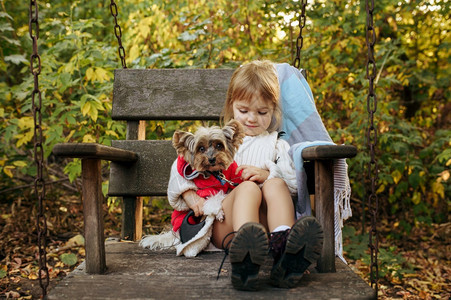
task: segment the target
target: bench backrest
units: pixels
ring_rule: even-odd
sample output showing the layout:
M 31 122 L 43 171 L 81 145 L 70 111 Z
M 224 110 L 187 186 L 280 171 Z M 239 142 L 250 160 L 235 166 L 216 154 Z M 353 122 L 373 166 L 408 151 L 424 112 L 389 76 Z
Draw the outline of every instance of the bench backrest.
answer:
M 116 120 L 126 120 L 128 129 L 136 128 L 139 120 L 218 120 L 226 97 L 227 90 L 233 70 L 229 69 L 161 69 L 157 70 L 147 69 L 117 69 L 115 73 L 113 96 L 112 118 Z M 137 152 L 139 158 L 135 164 L 111 162 L 109 189 L 108 196 L 157 196 L 166 195 L 171 165 L 177 156 L 170 140 L 138 140 L 132 135 L 125 140 L 113 141 L 112 146 Z

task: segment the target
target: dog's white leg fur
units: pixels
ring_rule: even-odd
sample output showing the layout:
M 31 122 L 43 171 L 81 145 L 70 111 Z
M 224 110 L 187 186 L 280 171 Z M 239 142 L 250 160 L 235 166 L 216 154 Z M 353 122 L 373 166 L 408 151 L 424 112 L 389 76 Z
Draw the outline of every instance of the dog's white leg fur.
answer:
M 202 251 L 207 248 L 210 242 L 212 231 L 212 227 L 215 219 L 222 221 L 224 218 L 224 214 L 222 208 L 222 202 L 225 197 L 224 192 L 219 192 L 218 194 L 210 196 L 204 205 L 203 209 L 206 216 L 205 225 L 192 239 L 183 244 L 180 243 L 179 233 L 175 233 L 171 230 L 158 235 L 149 235 L 144 237 L 140 242 L 140 246 L 151 250 L 164 249 L 175 247 L 177 256 L 183 255 L 187 257 L 194 257 Z
M 209 197 L 205 203 L 203 209 L 206 216 L 205 223 L 204 227 L 190 240 L 183 244 L 176 245 L 177 255 L 183 255 L 187 257 L 194 257 L 198 254 L 203 250 L 207 248 L 210 242 L 211 237 L 212 233 L 212 228 L 215 218 L 222 222 L 224 215 L 222 208 L 222 202 L 225 196 L 224 192 L 220 192 L 217 194 Z
M 173 247 L 180 242 L 178 235 L 178 233 L 176 233 L 171 230 L 170 230 L 157 235 L 148 235 L 143 237 L 139 244 L 141 247 L 151 249 L 149 250 L 168 249 Z
M 221 191 L 214 195 L 210 196 L 206 202 L 205 203 L 203 209 L 204 215 L 211 216 L 209 215 L 216 217 L 217 221 L 222 221 L 224 218 L 224 214 L 222 208 L 222 202 L 225 198 L 225 194 Z

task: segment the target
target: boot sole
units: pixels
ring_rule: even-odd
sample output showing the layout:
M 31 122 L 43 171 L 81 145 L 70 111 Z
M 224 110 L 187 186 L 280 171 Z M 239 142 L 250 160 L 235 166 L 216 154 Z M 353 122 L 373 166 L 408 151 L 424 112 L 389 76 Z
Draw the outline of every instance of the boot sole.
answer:
M 304 217 L 296 222 L 292 228 L 287 238 L 286 249 L 278 263 L 273 266 L 270 278 L 273 285 L 283 288 L 291 288 L 297 285 L 303 276 L 304 273 L 312 263 L 316 262 L 320 255 L 322 250 L 324 235 L 321 226 L 314 217 Z
M 260 267 L 264 262 L 268 253 L 268 239 L 263 225 L 256 223 L 245 223 L 238 231 L 232 241 L 229 254 L 232 267 L 231 281 L 235 289 L 242 290 L 254 291 L 259 289 L 258 275 Z

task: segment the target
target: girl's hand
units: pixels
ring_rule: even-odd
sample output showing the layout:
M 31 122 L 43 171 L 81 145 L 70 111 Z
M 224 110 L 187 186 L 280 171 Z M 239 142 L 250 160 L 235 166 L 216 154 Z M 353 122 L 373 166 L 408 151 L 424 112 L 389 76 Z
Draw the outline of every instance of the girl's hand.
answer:
M 205 203 L 206 199 L 203 198 L 197 195 L 196 191 L 192 190 L 188 190 L 182 194 L 182 196 L 189 208 L 192 209 L 196 217 L 204 215 L 203 214 L 203 207 Z
M 261 183 L 265 182 L 269 175 L 269 171 L 252 166 L 246 165 L 242 165 L 237 168 L 236 173 L 237 175 L 241 170 L 242 172 L 241 177 L 243 180 L 247 180 L 252 181 L 257 183 Z

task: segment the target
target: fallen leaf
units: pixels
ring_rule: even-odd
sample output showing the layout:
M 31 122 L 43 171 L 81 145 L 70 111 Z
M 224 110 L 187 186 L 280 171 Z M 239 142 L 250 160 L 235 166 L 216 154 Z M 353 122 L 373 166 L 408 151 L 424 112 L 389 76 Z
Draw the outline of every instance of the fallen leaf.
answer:
M 18 292 L 14 291 L 10 291 L 5 293 L 7 299 L 10 298 L 19 298 L 20 296 L 20 294 Z
M 61 255 L 60 254 L 60 258 L 63 263 L 69 266 L 75 265 L 78 261 L 78 259 L 76 255 L 72 253 L 65 253 Z

